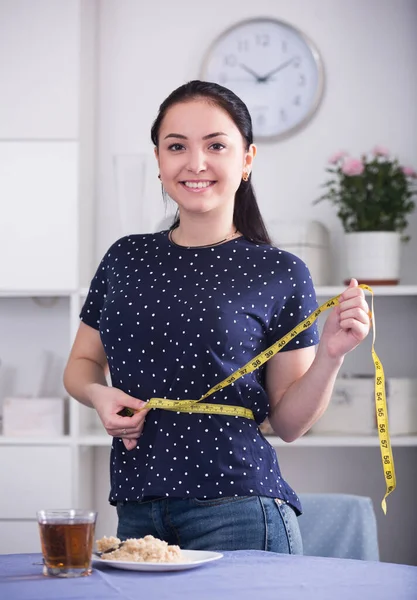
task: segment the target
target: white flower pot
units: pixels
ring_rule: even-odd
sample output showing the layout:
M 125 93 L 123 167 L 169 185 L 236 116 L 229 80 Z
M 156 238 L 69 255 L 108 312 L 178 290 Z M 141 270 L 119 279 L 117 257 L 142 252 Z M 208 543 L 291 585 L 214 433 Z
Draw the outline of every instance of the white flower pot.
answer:
M 353 232 L 351 233 L 345 233 L 345 240 L 347 271 L 347 275 L 346 280 L 349 281 L 352 277 L 357 279 L 361 283 L 367 283 L 371 285 L 394 285 L 399 283 L 400 271 L 401 234 L 397 232 Z

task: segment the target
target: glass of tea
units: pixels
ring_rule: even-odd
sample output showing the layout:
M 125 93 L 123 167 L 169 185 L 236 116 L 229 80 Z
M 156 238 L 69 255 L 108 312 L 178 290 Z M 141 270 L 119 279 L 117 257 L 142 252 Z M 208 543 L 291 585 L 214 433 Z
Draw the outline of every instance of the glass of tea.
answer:
M 76 577 L 90 575 L 92 571 L 91 565 L 94 535 L 97 512 L 89 510 L 65 509 L 38 510 L 37 517 L 39 526 L 44 566 L 44 574 L 49 576 L 64 577 Z

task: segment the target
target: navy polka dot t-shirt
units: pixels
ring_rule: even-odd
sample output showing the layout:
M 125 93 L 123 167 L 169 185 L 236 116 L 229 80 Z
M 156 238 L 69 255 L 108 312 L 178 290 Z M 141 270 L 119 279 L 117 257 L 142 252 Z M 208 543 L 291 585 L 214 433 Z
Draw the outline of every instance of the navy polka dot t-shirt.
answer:
M 83 322 L 99 330 L 107 357 L 113 386 L 136 398 L 146 401 L 153 397 L 197 400 L 210 388 L 221 381 L 280 338 L 317 308 L 317 303 L 311 277 L 305 264 L 295 256 L 268 245 L 256 244 L 241 237 L 216 246 L 196 248 L 179 247 L 169 240 L 167 231 L 152 234 L 127 236 L 114 243 L 104 257 L 97 270 L 81 313 Z M 119 501 L 140 501 L 145 497 L 217 498 L 230 496 L 261 495 L 284 499 L 300 513 L 301 507 L 297 496 L 281 475 L 275 451 L 257 428 L 268 415 L 268 400 L 263 384 L 265 365 L 207 398 L 207 402 L 242 406 L 253 410 L 256 421 L 237 416 L 179 413 L 155 408 L 148 413 L 143 432 L 135 449 L 127 452 L 120 438 L 114 438 L 111 455 L 111 488 L 109 500 L 113 505 Z M 282 352 L 318 344 L 318 329 L 313 325 L 288 343 Z

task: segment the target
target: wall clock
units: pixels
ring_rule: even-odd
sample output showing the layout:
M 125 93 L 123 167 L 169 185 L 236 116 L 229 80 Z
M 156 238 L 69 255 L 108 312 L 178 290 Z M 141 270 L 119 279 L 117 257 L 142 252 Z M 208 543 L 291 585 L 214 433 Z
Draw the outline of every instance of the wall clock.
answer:
M 286 22 L 269 18 L 255 18 L 238 23 L 224 32 L 213 42 L 203 61 L 201 79 L 216 82 L 234 91 L 245 103 L 250 111 L 253 122 L 254 137 L 258 140 L 273 141 L 281 139 L 293 134 L 303 127 L 314 115 L 322 98 L 324 86 L 324 69 L 322 60 L 317 49 L 304 33 Z

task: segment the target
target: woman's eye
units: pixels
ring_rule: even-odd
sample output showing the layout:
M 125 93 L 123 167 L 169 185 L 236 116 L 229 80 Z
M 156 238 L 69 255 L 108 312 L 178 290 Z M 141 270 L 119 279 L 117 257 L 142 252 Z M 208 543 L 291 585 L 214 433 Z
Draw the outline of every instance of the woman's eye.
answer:
M 217 151 L 224 149 L 226 147 L 223 144 L 219 143 L 215 143 L 211 145 L 210 148 Z
M 184 149 L 184 146 L 182 144 L 176 143 L 171 145 L 170 145 L 168 149 L 174 151 L 179 151 Z

